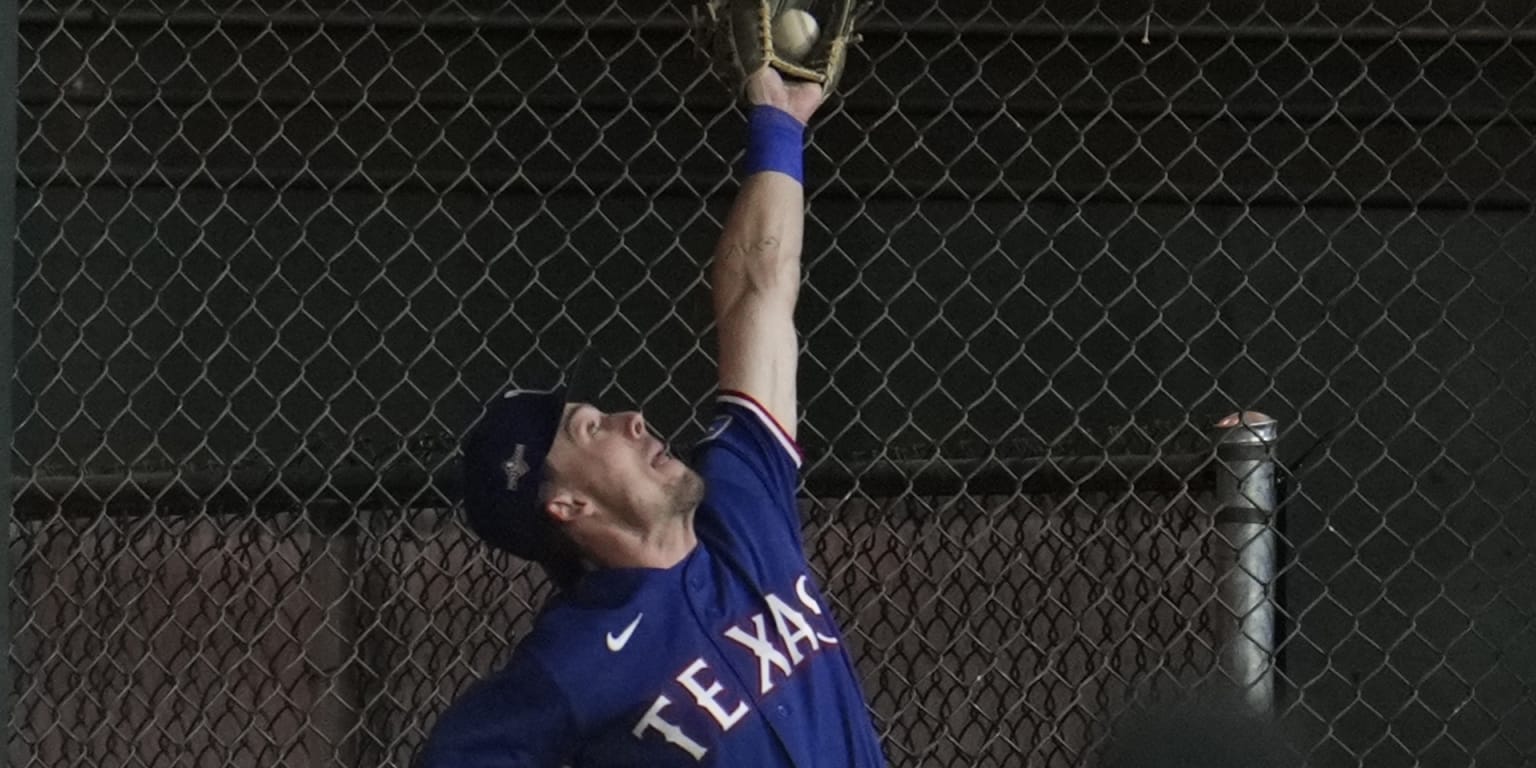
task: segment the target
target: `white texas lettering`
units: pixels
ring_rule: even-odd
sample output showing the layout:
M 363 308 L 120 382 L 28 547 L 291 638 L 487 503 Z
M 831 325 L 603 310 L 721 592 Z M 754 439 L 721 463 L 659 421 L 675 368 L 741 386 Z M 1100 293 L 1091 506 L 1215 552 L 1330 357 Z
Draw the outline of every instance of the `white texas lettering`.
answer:
M 766 694 L 774 688 L 773 674 L 775 670 L 785 679 L 793 674 L 794 667 L 804 660 L 809 653 L 820 650 L 823 644 L 836 645 L 837 639 L 816 631 L 804 614 L 773 593 L 768 593 L 765 598 L 780 640 L 789 653 L 787 657 L 770 641 L 764 613 L 751 616 L 752 633 L 739 626 L 729 626 L 724 636 L 751 651 L 759 663 L 759 693 Z M 724 731 L 729 731 L 751 711 L 746 701 L 737 699 L 734 708 L 720 698 L 725 689 L 703 658 L 697 658 L 674 679 L 688 691 L 699 707 L 708 712 Z M 702 760 L 708 749 L 686 735 L 680 726 L 663 718 L 660 713 L 672 702 L 666 695 L 660 695 L 632 731 L 638 740 L 649 730 L 656 730 L 668 742 L 681 748 L 698 760 Z M 809 593 L 807 576 L 801 575 L 795 584 L 795 592 L 801 605 L 813 615 L 825 618 L 825 611 Z M 808 650 L 802 650 L 802 644 L 808 645 Z M 701 679 L 701 673 L 711 673 Z
M 807 576 L 801 575 L 795 585 L 798 598 L 815 616 L 823 616 L 823 610 L 810 595 L 807 589 Z M 828 644 L 838 644 L 838 639 L 822 634 L 818 631 L 815 636 L 822 642 Z
M 706 748 L 684 734 L 680 727 L 661 718 L 660 712 L 672 702 L 664 695 L 659 695 L 650 709 L 631 732 L 639 740 L 648 728 L 653 728 L 662 734 L 666 741 L 682 748 L 697 760 L 701 760 L 707 752 Z
M 787 649 L 793 663 L 798 664 L 805 657 L 798 645 L 802 640 L 809 641 L 811 651 L 819 650 L 820 644 L 816 634 L 803 615 L 773 594 L 766 594 L 766 600 L 773 615 L 777 630 Z M 794 628 L 792 632 L 789 625 L 793 625 Z
M 725 689 L 716 679 L 706 688 L 696 677 L 699 672 L 708 669 L 708 664 L 700 657 L 676 678 L 693 696 L 697 704 L 709 712 L 720 725 L 723 731 L 728 731 L 750 711 L 744 701 L 740 703 L 728 714 L 717 698 L 718 694 Z
M 767 632 L 763 614 L 758 614 L 751 617 L 757 634 L 752 635 L 735 626 L 728 629 L 725 636 L 749 649 L 758 658 L 760 670 L 760 694 L 765 694 L 774 688 L 771 673 L 772 668 L 777 668 L 785 678 L 792 673 L 792 666 L 789 660 L 773 646 L 767 637 Z

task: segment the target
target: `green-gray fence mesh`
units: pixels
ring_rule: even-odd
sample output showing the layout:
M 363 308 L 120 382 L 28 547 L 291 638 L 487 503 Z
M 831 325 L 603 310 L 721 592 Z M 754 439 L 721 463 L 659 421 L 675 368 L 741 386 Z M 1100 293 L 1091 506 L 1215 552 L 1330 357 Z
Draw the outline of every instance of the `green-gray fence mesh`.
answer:
M 1531 515 L 1536 387 L 1536 13 L 1525 0 L 1280 2 L 887 0 L 872 11 L 842 87 L 811 130 L 801 378 L 807 543 L 853 646 L 888 757 L 898 766 L 1085 765 L 1131 695 L 1235 678 L 1284 721 L 1311 765 L 1516 765 L 1536 759 L 1536 516 Z M 690 7 L 589 0 L 496 3 L 28 1 L 20 6 L 18 201 L 10 753 L 12 765 L 405 765 L 454 692 L 504 659 L 547 591 L 537 571 L 486 552 L 464 533 L 453 502 L 454 446 L 485 398 L 507 381 L 549 380 L 587 332 L 615 355 L 620 393 L 682 444 L 697 435 L 713 382 L 705 264 L 731 193 L 743 118 L 689 41 Z M 1214 423 L 1245 408 L 1269 413 L 1279 431 L 1254 454 L 1276 458 L 1278 508 L 1232 489 Z

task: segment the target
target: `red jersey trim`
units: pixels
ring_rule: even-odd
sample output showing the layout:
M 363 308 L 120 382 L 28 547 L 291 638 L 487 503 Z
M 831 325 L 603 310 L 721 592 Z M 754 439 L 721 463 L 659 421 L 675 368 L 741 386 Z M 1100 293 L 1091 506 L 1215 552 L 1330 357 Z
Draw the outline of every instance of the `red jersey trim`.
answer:
M 732 390 L 721 390 L 717 397 L 717 401 L 736 405 L 754 413 L 776 438 L 785 449 L 797 469 L 801 466 L 803 459 L 803 451 L 794 439 L 763 405 L 746 393 Z

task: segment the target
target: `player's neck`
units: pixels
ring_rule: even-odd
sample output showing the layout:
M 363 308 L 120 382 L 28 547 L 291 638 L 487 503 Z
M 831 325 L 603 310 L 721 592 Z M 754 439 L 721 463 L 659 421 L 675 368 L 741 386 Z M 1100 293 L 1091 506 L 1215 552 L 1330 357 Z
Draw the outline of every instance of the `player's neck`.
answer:
M 619 568 L 656 568 L 663 569 L 673 567 L 689 555 L 698 544 L 693 525 L 693 510 L 682 515 L 661 520 L 645 531 L 627 530 L 617 537 L 605 551 L 591 553 L 602 567 Z
M 646 535 L 642 541 L 641 553 L 646 562 L 646 567 L 661 568 L 669 568 L 680 562 L 692 552 L 697 543 L 692 523 L 692 512 L 685 516 L 667 519 Z

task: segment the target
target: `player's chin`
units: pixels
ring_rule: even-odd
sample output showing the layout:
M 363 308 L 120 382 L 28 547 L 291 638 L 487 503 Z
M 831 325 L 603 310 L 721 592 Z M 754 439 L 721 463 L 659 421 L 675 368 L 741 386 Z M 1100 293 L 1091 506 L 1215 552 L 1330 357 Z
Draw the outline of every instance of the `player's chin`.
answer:
M 688 477 L 694 473 L 685 463 L 674 458 L 670 458 L 651 469 L 663 484 L 670 487 L 676 487 L 686 482 Z
M 681 461 L 676 462 L 678 469 L 678 475 L 669 483 L 671 494 L 681 507 L 693 508 L 703 500 L 705 486 L 702 477 Z

